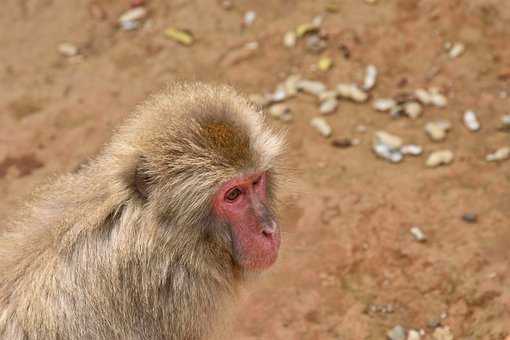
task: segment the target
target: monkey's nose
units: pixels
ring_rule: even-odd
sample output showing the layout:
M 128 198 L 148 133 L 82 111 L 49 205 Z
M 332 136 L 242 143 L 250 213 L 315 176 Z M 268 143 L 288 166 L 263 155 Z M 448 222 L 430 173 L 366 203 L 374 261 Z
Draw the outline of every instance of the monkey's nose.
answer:
M 276 223 L 277 222 L 273 221 L 267 225 L 264 225 L 263 229 L 262 230 L 262 234 L 267 237 L 269 237 L 273 235 L 276 231 Z

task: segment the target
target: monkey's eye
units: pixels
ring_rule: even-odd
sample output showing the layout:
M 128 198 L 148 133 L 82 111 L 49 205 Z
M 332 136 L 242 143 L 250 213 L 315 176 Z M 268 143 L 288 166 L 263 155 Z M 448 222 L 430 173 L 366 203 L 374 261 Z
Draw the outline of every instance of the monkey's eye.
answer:
M 241 195 L 242 191 L 238 188 L 233 188 L 233 189 L 227 192 L 225 196 L 226 200 L 232 202 L 234 201 Z

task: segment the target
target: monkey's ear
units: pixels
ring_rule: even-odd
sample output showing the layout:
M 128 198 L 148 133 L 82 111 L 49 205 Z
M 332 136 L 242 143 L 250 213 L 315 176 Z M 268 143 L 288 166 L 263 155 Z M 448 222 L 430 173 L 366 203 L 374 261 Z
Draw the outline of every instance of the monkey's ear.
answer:
M 135 170 L 134 179 L 134 186 L 137 192 L 142 199 L 147 199 L 149 195 L 149 188 L 151 179 L 147 172 L 146 167 L 146 163 L 144 157 L 141 155 L 139 161 Z

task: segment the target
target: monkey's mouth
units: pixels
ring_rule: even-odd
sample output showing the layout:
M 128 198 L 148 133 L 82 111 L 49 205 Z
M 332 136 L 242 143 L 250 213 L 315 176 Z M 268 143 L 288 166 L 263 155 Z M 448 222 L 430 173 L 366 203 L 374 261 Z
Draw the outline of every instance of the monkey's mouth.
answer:
M 250 233 L 252 235 L 239 235 L 234 242 L 234 249 L 236 261 L 241 268 L 251 271 L 261 271 L 270 267 L 277 259 L 281 240 L 279 228 L 275 222 L 272 222 L 269 227 L 264 227 L 260 230 L 256 232 L 254 231 Z

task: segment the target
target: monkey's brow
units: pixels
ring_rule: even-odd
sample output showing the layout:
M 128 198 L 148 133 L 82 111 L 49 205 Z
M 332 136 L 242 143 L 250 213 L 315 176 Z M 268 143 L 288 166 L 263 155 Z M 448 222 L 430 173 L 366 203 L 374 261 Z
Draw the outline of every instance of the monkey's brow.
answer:
M 204 125 L 204 134 L 212 147 L 219 155 L 237 165 L 242 162 L 244 164 L 251 161 L 250 153 L 251 155 L 250 148 L 249 137 L 246 132 L 230 123 L 226 122 L 210 122 Z

